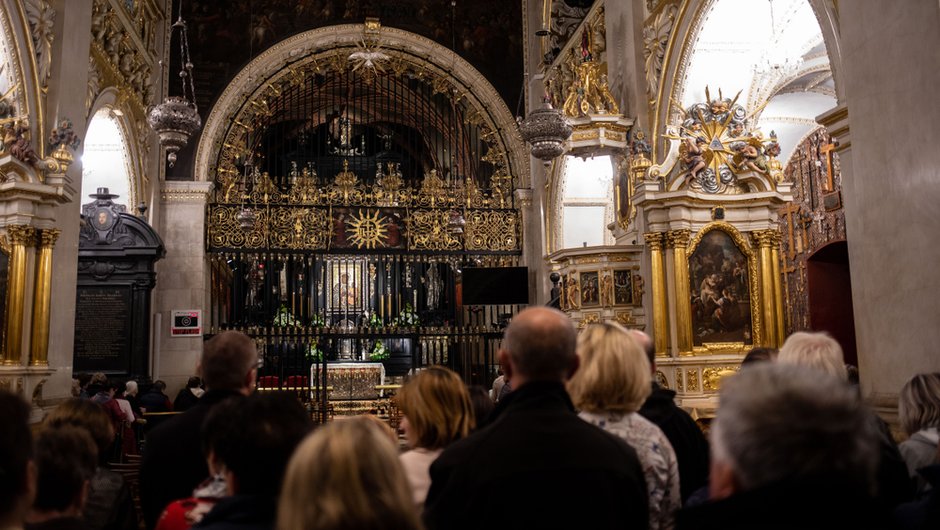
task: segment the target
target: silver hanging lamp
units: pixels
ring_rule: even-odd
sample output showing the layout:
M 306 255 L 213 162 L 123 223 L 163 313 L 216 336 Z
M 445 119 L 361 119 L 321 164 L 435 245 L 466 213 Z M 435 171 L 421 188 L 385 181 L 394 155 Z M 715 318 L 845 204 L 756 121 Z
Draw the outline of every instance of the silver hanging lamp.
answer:
M 193 67 L 190 56 L 186 23 L 182 17 L 182 1 L 180 1 L 178 20 L 171 25 L 171 35 L 178 30 L 180 34 L 181 68 L 179 74 L 182 84 L 182 96 L 167 96 L 163 102 L 150 108 L 147 118 L 148 124 L 158 134 L 161 145 L 166 149 L 169 166 L 173 167 L 177 159 L 177 154 L 179 150 L 186 146 L 191 136 L 196 133 L 202 125 L 196 102 L 192 75 Z
M 547 167 L 551 161 L 565 152 L 565 144 L 572 133 L 572 128 L 560 110 L 553 108 L 547 94 L 543 101 L 542 107 L 533 111 L 523 120 L 521 117 L 517 118 L 522 137 L 530 146 L 532 156 L 541 160 Z

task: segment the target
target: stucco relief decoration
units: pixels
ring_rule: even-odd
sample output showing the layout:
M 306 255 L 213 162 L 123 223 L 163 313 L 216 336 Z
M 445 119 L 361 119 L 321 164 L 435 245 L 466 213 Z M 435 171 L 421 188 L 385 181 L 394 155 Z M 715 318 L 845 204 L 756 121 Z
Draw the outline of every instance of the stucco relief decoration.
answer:
M 671 31 L 673 27 L 678 9 L 677 5 L 671 5 L 656 15 L 651 22 L 645 26 L 643 34 L 644 40 L 644 50 L 647 92 L 650 105 L 655 105 L 657 98 L 665 53 Z M 649 6 L 651 11 L 656 7 Z
M 684 110 L 680 108 L 682 121 L 678 128 L 679 136 L 667 134 L 666 138 L 679 142 L 680 187 L 711 194 L 747 192 L 749 188 L 746 181 L 750 177 L 761 176 L 765 182 L 780 179 L 779 161 L 775 158 L 781 151 L 773 131 L 769 139 L 764 139 L 762 131 L 751 129 L 747 112 L 737 101 L 740 93 L 733 98 L 724 97 L 719 89 L 718 98 L 712 98 L 706 86 L 706 101 L 694 104 Z
M 54 36 L 53 27 L 56 13 L 46 0 L 26 0 L 25 6 L 36 56 L 38 75 L 41 85 L 45 87 L 51 74 L 51 55 Z
M 575 32 L 583 19 L 587 14 L 590 8 L 567 5 L 569 4 L 563 0 L 554 0 L 552 3 L 551 20 L 551 36 L 549 50 L 544 60 L 546 64 L 552 63 L 557 54 L 565 45 Z

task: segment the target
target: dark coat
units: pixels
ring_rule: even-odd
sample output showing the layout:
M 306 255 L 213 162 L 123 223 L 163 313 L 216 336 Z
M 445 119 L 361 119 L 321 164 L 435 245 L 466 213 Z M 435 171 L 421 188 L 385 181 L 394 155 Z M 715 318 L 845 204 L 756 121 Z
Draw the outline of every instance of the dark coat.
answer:
M 168 412 L 172 411 L 172 403 L 167 395 L 155 390 L 152 390 L 141 395 L 138 399 L 139 406 L 144 408 L 149 413 L 164 412 Z
M 689 414 L 675 404 L 674 399 L 676 392 L 661 387 L 653 382 L 653 390 L 651 394 L 638 412 L 644 417 L 660 427 L 675 451 L 679 470 L 681 496 L 683 504 L 692 493 L 708 484 L 709 466 L 709 444 L 702 431 Z
M 200 398 L 195 395 L 190 388 L 184 388 L 179 391 L 173 405 L 174 411 L 186 411 L 197 403 Z
M 200 430 L 212 406 L 237 393 L 233 391 L 210 391 L 205 394 L 196 405 L 184 413 L 158 426 L 147 434 L 141 467 L 140 482 L 140 494 L 144 518 L 148 528 L 153 528 L 164 508 L 174 500 L 191 496 L 193 489 L 209 475 L 208 467 L 201 449 Z
M 899 529 L 905 530 L 934 529 L 940 528 L 940 463 L 918 469 L 918 473 L 933 487 L 925 493 L 922 497 L 912 502 L 901 504 L 895 511 L 895 520 Z
M 276 513 L 276 498 L 252 495 L 236 495 L 225 498 L 216 503 L 210 512 L 205 515 L 200 522 L 193 526 L 193 530 L 273 530 Z
M 486 527 L 560 529 L 584 528 L 594 530 L 648 527 L 648 500 L 643 473 L 634 450 L 621 440 L 578 418 L 562 383 L 534 381 L 514 390 L 495 408 L 490 425 L 449 446 L 430 467 L 431 485 L 425 505 L 424 519 L 428 530 L 478 529 Z
M 857 485 L 822 478 L 794 483 L 782 483 L 735 494 L 727 498 L 680 510 L 677 515 L 677 530 L 812 530 L 855 529 L 878 530 L 892 528 L 885 512 L 879 511 L 871 496 L 857 491 Z

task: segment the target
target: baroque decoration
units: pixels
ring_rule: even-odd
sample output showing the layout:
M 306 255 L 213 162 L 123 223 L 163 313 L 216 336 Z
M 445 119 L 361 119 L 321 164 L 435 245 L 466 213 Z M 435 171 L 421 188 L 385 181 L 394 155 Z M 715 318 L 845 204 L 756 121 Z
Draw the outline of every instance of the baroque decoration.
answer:
M 762 132 L 751 127 L 750 118 L 743 106 L 737 104 L 738 94 L 733 99 L 724 97 L 720 90 L 717 98 L 712 98 L 706 86 L 706 101 L 695 104 L 686 109 L 680 109 L 682 122 L 671 131 L 678 129 L 678 134 L 668 133 L 664 136 L 670 140 L 678 152 L 677 162 L 674 174 L 668 178 L 670 189 L 686 188 L 709 194 L 726 194 L 743 193 L 757 189 L 772 189 L 782 177 L 782 167 L 777 157 L 780 153 L 780 147 L 773 132 L 765 140 Z M 661 168 L 655 165 L 651 170 L 651 176 L 657 176 Z
M 215 189 L 209 208 L 208 239 L 210 249 L 361 250 L 388 249 L 429 250 L 451 252 L 475 251 L 520 252 L 521 219 L 514 203 L 513 168 L 504 138 L 460 81 L 393 45 L 395 33 L 370 20 L 362 29 L 360 40 L 321 51 L 308 50 L 303 58 L 254 79 L 262 81 L 243 100 L 224 135 L 214 168 Z M 308 119 L 297 115 L 300 105 L 307 105 Z M 423 109 L 408 108 L 417 100 Z M 346 96 L 361 91 L 368 96 Z

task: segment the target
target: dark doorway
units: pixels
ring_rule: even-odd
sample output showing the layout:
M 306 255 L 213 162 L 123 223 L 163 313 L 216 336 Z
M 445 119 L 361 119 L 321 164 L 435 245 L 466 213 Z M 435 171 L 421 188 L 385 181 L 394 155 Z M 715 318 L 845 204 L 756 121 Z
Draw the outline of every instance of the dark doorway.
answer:
M 812 330 L 829 332 L 839 343 L 843 349 L 846 362 L 858 366 L 849 263 L 846 241 L 842 240 L 833 242 L 821 248 L 807 259 L 810 324 Z

